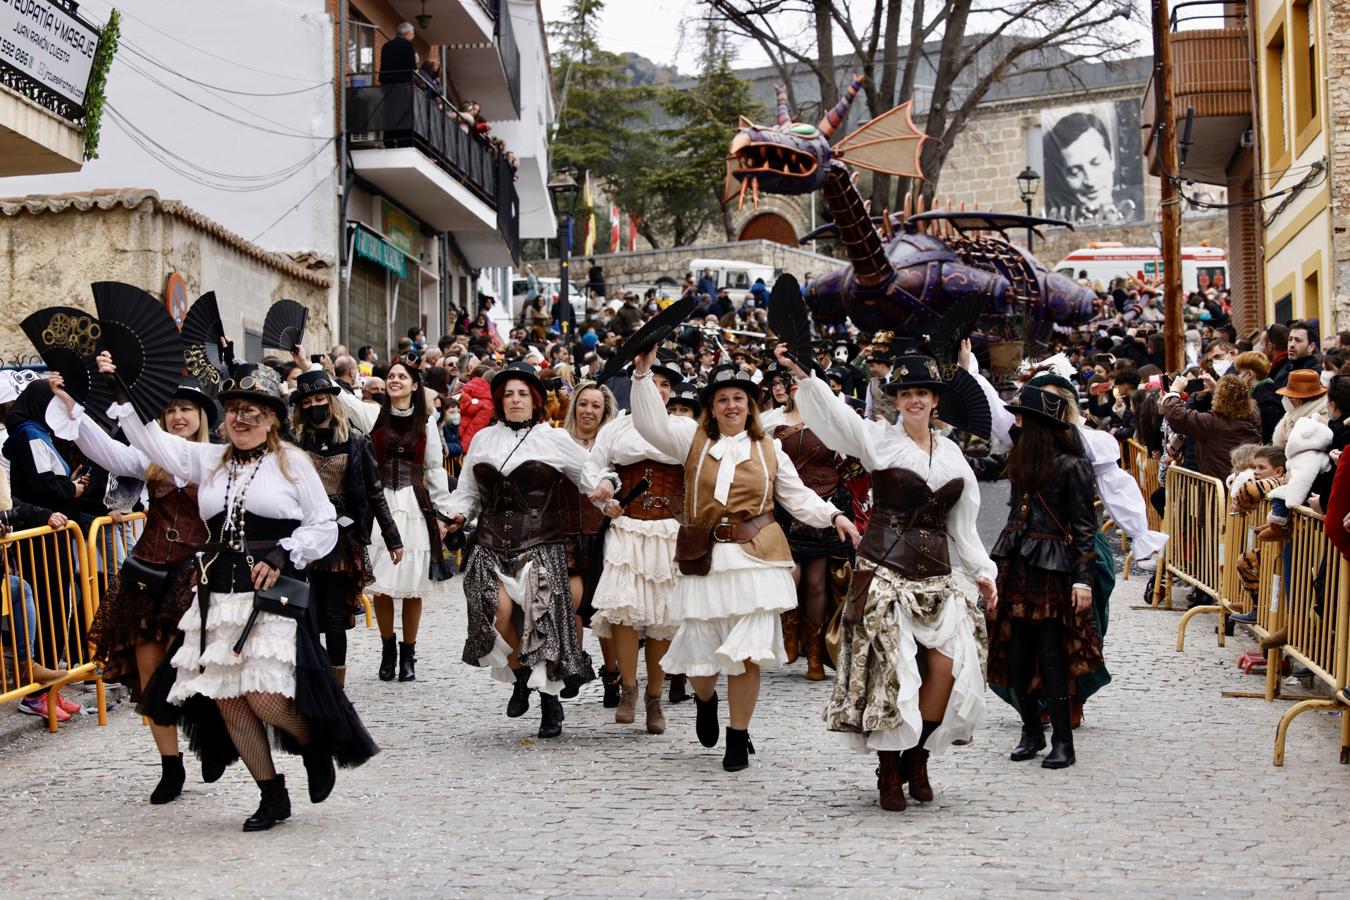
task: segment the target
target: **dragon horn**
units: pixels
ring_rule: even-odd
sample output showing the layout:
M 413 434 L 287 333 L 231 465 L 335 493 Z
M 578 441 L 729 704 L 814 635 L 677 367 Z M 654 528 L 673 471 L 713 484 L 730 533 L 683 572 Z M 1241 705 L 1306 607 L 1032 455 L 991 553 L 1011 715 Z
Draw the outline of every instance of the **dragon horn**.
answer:
M 822 119 L 818 126 L 819 131 L 827 138 L 832 137 L 833 133 L 844 123 L 849 107 L 861 88 L 863 83 L 864 75 L 855 75 L 843 98 Z
M 786 125 L 791 123 L 791 118 L 788 106 L 788 100 L 785 88 L 781 85 L 774 85 L 777 107 L 777 124 L 781 126 Z

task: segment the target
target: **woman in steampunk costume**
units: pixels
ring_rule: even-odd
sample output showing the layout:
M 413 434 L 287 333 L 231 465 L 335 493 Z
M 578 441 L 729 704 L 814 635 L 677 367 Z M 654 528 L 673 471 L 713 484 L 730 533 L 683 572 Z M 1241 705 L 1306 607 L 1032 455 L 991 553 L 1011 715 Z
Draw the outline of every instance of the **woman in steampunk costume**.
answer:
M 136 448 L 112 439 L 63 388 L 59 374 L 49 375 L 55 399 L 47 406 L 46 421 L 55 436 L 75 443 L 86 457 L 115 477 L 144 481 L 149 500 L 144 528 L 99 605 L 89 637 L 96 646 L 94 658 L 101 661 L 105 680 L 127 686 L 134 701 L 139 702 L 144 688 L 162 662 L 181 618 L 192 602 L 199 572 L 194 557 L 207 540 L 207 528 L 198 511 L 197 486 L 171 475 Z M 189 375 L 179 387 L 159 422 L 163 430 L 192 442 L 206 444 L 219 417 L 219 407 Z M 151 724 L 151 732 L 161 756 L 161 779 L 149 797 L 153 804 L 168 803 L 180 795 L 186 776 L 175 727 Z
M 514 684 L 506 715 L 515 719 L 528 711 L 531 690 L 540 694 L 541 721 L 537 736 L 547 739 L 561 734 L 564 716 L 558 693 L 595 679 L 591 663 L 579 644 L 566 561 L 565 536 L 560 501 L 563 479 L 569 480 L 589 496 L 596 486 L 586 481 L 583 472 L 589 454 L 566 432 L 545 423 L 545 388 L 531 366 L 525 363 L 499 371 L 491 383 L 495 422 L 475 435 L 449 506 L 451 528 L 457 530 L 476 519 L 475 544 L 467 561 L 464 584 L 468 621 L 463 660 L 470 665 L 491 667 L 493 678 Z M 611 472 L 601 476 L 618 481 Z
M 974 579 L 987 605 L 996 605 L 995 568 L 975 529 L 981 499 L 975 477 L 958 445 L 937 433 L 933 421 L 940 393 L 946 388 L 933 358 L 910 355 L 895 358 L 892 379 L 885 385 L 899 411 L 896 424 L 860 418 L 822 382 L 798 370 L 797 404 L 803 419 L 834 451 L 858 458 L 871 476 L 875 502 L 859 555 L 847 625 L 838 654 L 835 685 L 824 715 L 829 730 L 841 732 L 852 749 L 879 756 L 878 785 L 882 809 L 905 810 L 905 782 L 913 799 L 925 802 L 934 797 L 926 769 L 929 754 L 970 738 L 984 715 L 983 657 L 987 646 L 983 613 L 953 578 L 948 540 L 956 546 L 961 567 Z
M 785 662 L 780 613 L 796 604 L 789 543 L 774 517 L 774 503 L 781 503 L 793 517 L 815 527 L 835 526 L 842 537 L 858 538 L 850 517 L 803 485 L 786 454 L 762 430 L 757 419 L 759 387 L 732 365 L 714 368 L 702 397 L 705 409 L 699 422 L 669 415 L 652 371 L 656 349 L 636 357 L 632 391 L 633 418 L 637 433 L 668 458 L 684 460 L 685 523 L 680 527 L 676 555 L 682 577 L 676 579 L 669 618 L 680 623 L 662 664 L 669 671 L 689 675 L 697 702 L 696 733 L 703 746 L 713 747 L 719 739 L 717 680 L 727 675 L 730 712 L 723 766 L 728 772 L 746 769 L 753 749 L 748 729 L 759 693 L 761 667 Z
M 649 734 L 664 734 L 666 722 L 660 698 L 664 675 L 661 663 L 679 622 L 671 618 L 671 601 L 676 579 L 675 549 L 685 478 L 682 461 L 657 449 L 640 435 L 630 414 L 612 421 L 601 432 L 587 464 L 587 478 L 600 483 L 602 473 L 613 470 L 626 491 L 646 477 L 649 489 L 622 509 L 606 481 L 599 485 L 599 499 L 606 501 L 606 512 L 613 518 L 604 543 L 604 566 L 593 596 L 595 629 L 612 635 L 619 668 L 620 696 L 615 715 L 616 724 L 634 723 L 638 694 L 638 644 L 645 639 L 646 689 L 644 698 L 645 726 Z M 652 367 L 652 377 L 664 403 L 668 403 L 679 380 L 676 370 L 658 363 Z
M 392 563 L 397 565 L 403 557 L 402 543 L 378 475 L 378 464 L 370 438 L 350 427 L 343 407 L 333 400 L 340 390 L 324 370 L 302 372 L 290 397 L 292 434 L 313 463 L 338 516 L 339 534 L 337 546 L 325 557 L 306 567 L 311 588 L 311 612 L 339 684 L 345 684 L 348 630 L 354 627 L 356 613 L 362 608 L 361 593 L 374 580 L 368 552 L 370 517 L 378 526 Z

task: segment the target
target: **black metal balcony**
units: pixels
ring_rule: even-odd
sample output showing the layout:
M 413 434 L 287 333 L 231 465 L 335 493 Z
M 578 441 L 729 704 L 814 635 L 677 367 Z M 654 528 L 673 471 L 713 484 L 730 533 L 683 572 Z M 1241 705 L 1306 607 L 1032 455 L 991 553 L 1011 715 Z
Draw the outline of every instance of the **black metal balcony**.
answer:
M 514 109 L 518 115 L 521 111 L 521 61 L 520 54 L 507 6 L 507 0 L 492 0 L 500 8 L 495 16 L 497 44 Z
M 414 73 L 413 80 L 405 83 L 372 85 L 358 83 L 372 76 L 353 76 L 347 88 L 347 133 L 353 146 L 376 146 L 388 149 L 413 147 L 496 212 L 500 232 L 514 259 L 519 260 L 518 201 L 511 168 L 504 156 L 477 132 L 466 129 L 466 124 L 452 104 Z

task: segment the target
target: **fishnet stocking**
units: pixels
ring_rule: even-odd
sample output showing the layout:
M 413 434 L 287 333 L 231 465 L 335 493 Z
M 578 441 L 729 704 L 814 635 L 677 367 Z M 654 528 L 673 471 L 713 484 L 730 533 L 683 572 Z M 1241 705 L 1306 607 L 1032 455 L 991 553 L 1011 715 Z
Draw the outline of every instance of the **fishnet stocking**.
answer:
M 285 731 L 301 745 L 309 743 L 308 723 L 297 713 L 293 700 L 276 693 L 258 693 L 254 692 L 231 698 L 218 699 L 217 703 L 230 736 L 247 768 L 256 781 L 269 781 L 276 776 L 265 727 L 269 724 Z

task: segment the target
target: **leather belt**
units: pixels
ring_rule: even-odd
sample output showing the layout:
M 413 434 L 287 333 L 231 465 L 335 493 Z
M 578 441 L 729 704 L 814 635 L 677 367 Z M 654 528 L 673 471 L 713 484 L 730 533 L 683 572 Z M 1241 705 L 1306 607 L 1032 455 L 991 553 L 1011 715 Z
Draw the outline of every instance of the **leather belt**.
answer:
M 724 519 L 711 527 L 711 534 L 713 541 L 721 543 L 749 543 L 764 528 L 776 521 L 773 512 L 769 511 L 761 514 L 751 519 L 733 523 Z

